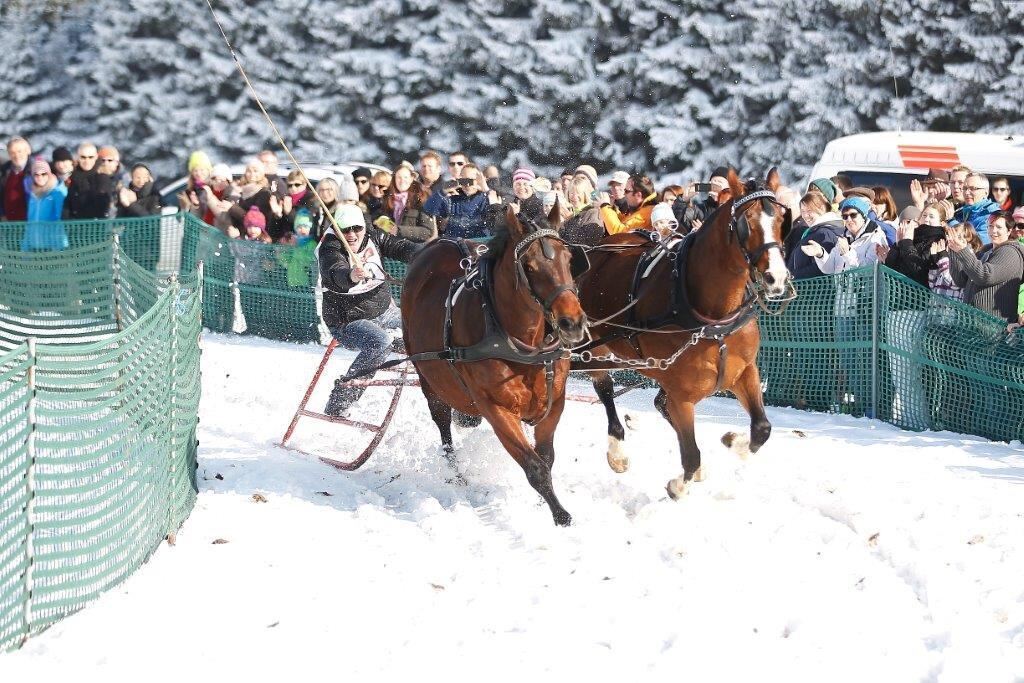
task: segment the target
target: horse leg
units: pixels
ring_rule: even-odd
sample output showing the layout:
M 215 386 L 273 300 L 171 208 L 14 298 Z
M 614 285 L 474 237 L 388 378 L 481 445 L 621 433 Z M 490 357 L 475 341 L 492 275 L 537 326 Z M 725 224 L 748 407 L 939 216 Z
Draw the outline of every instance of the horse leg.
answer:
M 692 481 L 703 481 L 703 474 L 701 464 L 701 454 L 696 442 L 694 425 L 695 417 L 695 403 L 674 401 L 668 396 L 666 407 L 670 422 L 675 430 L 678 438 L 683 468 L 683 475 L 669 481 L 666 487 L 668 494 L 674 499 L 678 499 L 686 493 L 687 485 Z
M 602 371 L 590 374 L 596 392 L 606 411 L 608 422 L 608 440 L 607 461 L 612 470 L 618 473 L 624 473 L 628 468 L 629 460 L 623 449 L 622 445 L 625 435 L 624 429 L 619 419 L 614 401 L 614 386 L 610 373 Z
M 452 417 L 452 410 L 433 390 L 421 375 L 420 380 L 421 388 L 426 399 L 431 417 L 439 430 L 442 442 L 442 453 L 449 466 L 456 474 L 452 481 L 463 485 L 467 483 L 464 477 L 458 470 L 455 458 L 451 427 Z
M 552 513 L 555 525 L 566 526 L 571 523 L 571 516 L 562 506 L 554 493 L 551 475 L 551 468 L 544 457 L 531 447 L 522 429 L 520 417 L 506 409 L 495 406 L 488 406 L 485 415 L 503 446 L 523 469 L 530 484 L 546 501 Z M 553 458 L 553 447 L 549 456 Z M 557 418 L 551 421 L 557 425 Z M 553 436 L 553 425 L 550 432 Z M 542 423 L 548 422 L 547 418 Z
M 750 436 L 734 432 L 728 432 L 722 436 L 722 443 L 744 459 L 752 453 L 757 452 L 769 438 L 772 427 L 766 416 L 758 371 L 756 365 L 752 363 L 741 374 L 737 383 L 732 389 L 741 405 L 750 417 Z
M 553 443 L 555 430 L 559 422 L 564 409 L 564 394 L 553 403 L 551 410 L 534 428 L 535 444 L 535 450 L 544 460 L 549 469 L 553 467 L 555 456 Z

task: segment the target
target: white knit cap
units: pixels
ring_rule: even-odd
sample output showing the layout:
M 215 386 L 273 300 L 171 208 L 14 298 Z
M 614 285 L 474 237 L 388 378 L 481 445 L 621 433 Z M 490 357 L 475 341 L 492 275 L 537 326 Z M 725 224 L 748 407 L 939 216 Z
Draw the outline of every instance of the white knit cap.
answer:
M 342 204 L 337 207 L 335 213 L 335 219 L 341 229 L 356 226 L 366 227 L 365 218 L 363 212 L 358 206 L 350 204 Z
M 671 220 L 678 227 L 678 222 L 676 219 L 671 207 L 667 202 L 663 202 L 656 205 L 653 209 L 651 215 L 651 221 L 652 225 L 660 220 Z

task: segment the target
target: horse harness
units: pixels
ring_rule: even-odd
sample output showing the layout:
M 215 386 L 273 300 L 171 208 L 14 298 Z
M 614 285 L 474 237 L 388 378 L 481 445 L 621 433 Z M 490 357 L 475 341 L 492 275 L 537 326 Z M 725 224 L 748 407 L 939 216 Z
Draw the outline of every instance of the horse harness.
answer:
M 720 347 L 715 392 L 719 391 L 723 383 L 728 351 L 725 339 L 746 325 L 756 314 L 756 306 L 760 301 L 759 289 L 762 279 L 756 265 L 765 252 L 773 248 L 783 249 L 779 242 L 767 242 L 751 252 L 747 247 L 751 229 L 743 212 L 737 220 L 737 209 L 755 200 L 780 206 L 772 192 L 766 190 L 750 193 L 733 202 L 730 213 L 729 240 L 736 239 L 750 272 L 743 300 L 738 307 L 722 318 L 709 318 L 695 309 L 688 296 L 686 284 L 686 262 L 697 235 L 692 232 L 675 241 L 662 240 L 656 232 L 636 231 L 654 245 L 642 254 L 636 265 L 626 306 L 621 312 L 628 312 L 625 324 L 608 323 L 619 329 L 574 349 L 580 359 L 573 369 L 598 370 L 619 369 L 623 362 L 613 363 L 607 367 L 591 367 L 590 362 L 605 360 L 609 357 L 595 357 L 589 350 L 624 337 L 642 358 L 638 335 L 648 332 L 671 333 L 692 332 L 690 339 L 668 359 L 652 359 L 624 363 L 648 369 L 667 369 L 682 353 L 701 339 L 716 341 Z M 641 320 L 637 319 L 636 306 L 641 297 L 640 288 L 657 264 L 665 257 L 671 261 L 671 299 L 668 311 L 658 316 Z M 710 226 L 716 215 L 724 207 L 718 207 L 704 221 Z M 682 329 L 668 331 L 662 329 L 670 326 Z
M 543 300 L 533 291 L 521 260 L 530 245 L 539 241 L 543 255 L 551 261 L 557 256 L 549 240 L 564 241 L 556 231 L 539 228 L 534 221 L 523 221 L 535 229 L 513 246 L 513 256 L 516 266 L 516 288 L 523 282 L 531 297 L 543 310 L 546 323 L 553 330 L 545 338 L 545 344 L 535 346 L 525 343 L 506 331 L 497 317 L 494 296 L 494 259 L 482 258 L 487 251 L 486 245 L 480 244 L 474 249 L 463 239 L 440 238 L 438 242 L 447 242 L 458 248 L 462 256 L 459 263 L 465 273 L 451 282 L 445 304 L 445 315 L 443 331 L 443 350 L 416 353 L 345 378 L 351 380 L 410 361 L 431 360 L 446 360 L 466 393 L 470 394 L 468 387 L 454 366 L 458 363 L 495 359 L 530 365 L 544 364 L 547 393 L 546 409 L 539 418 L 526 422 L 532 427 L 548 416 L 553 405 L 554 361 L 568 358 L 569 354 L 553 332 L 557 328 L 551 307 L 558 296 L 567 291 L 577 294 L 576 279 L 589 269 L 589 259 L 582 246 L 566 244 L 572 253 L 570 268 L 572 282 L 559 285 Z M 454 305 L 465 290 L 479 290 L 484 323 L 484 333 L 481 339 L 470 346 L 458 347 L 453 345 L 452 338 Z

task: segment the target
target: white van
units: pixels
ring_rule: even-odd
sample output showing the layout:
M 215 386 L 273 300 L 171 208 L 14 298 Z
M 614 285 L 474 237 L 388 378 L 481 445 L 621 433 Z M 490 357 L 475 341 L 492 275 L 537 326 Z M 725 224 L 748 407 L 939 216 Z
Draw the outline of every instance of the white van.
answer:
M 956 166 L 963 165 L 987 175 L 991 181 L 998 177 L 1006 177 L 1009 181 L 1014 204 L 1020 206 L 1024 192 L 1024 137 L 984 134 L 929 132 L 875 132 L 848 136 L 831 141 L 826 146 L 821 158 L 814 167 L 808 180 L 823 177 L 830 178 L 840 174 L 850 177 L 855 186 L 884 186 L 889 188 L 899 209 L 910 204 L 909 187 L 911 179 L 927 177 L 929 168 L 948 170 Z

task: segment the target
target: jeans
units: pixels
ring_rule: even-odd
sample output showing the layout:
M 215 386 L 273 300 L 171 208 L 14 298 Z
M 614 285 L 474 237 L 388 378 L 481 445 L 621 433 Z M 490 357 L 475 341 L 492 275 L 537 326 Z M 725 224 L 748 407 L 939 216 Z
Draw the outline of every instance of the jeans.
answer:
M 401 329 L 401 314 L 398 306 L 392 305 L 387 311 L 375 318 L 352 321 L 340 328 L 335 327 L 330 330 L 334 338 L 346 349 L 358 351 L 358 355 L 350 366 L 344 378 L 378 366 L 384 363 L 392 348 L 392 335 L 387 331 Z M 366 387 L 348 387 L 345 398 L 349 405 L 358 400 Z

